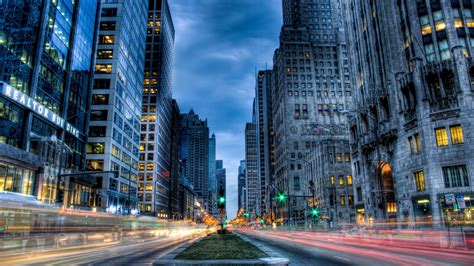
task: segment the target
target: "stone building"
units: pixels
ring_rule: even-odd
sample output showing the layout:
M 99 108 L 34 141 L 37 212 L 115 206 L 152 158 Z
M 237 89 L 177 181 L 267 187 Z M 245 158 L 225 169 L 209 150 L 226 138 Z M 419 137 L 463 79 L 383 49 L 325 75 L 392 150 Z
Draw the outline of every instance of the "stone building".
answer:
M 352 89 L 350 79 L 344 28 L 342 24 L 341 7 L 339 1 L 321 1 L 317 2 L 298 0 L 283 0 L 283 11 L 284 21 L 280 36 L 280 47 L 275 51 L 273 62 L 274 83 L 272 93 L 272 105 L 275 154 L 274 181 L 275 189 L 288 195 L 288 204 L 279 204 L 279 218 L 289 218 L 293 223 L 302 224 L 306 221 L 307 192 L 309 180 L 305 179 L 304 164 L 312 150 L 318 150 L 319 142 L 333 137 L 348 139 L 345 110 L 349 108 L 352 100 Z M 324 173 L 324 179 L 329 180 L 331 173 Z M 307 177 L 313 179 L 317 177 Z
M 199 203 L 201 207 L 208 211 L 209 209 L 209 176 L 208 172 L 209 168 L 209 130 L 207 120 L 201 120 L 197 114 L 196 115 L 192 109 L 188 114 L 181 114 L 181 147 L 180 156 L 182 164 L 182 175 L 189 180 L 193 187 L 195 195 L 195 198 Z
M 353 166 L 357 219 L 359 223 L 386 222 L 399 222 L 399 225 L 437 226 L 462 224 L 463 220 L 472 222 L 473 201 L 474 141 L 473 88 L 471 84 L 473 80 L 474 26 L 471 1 L 406 0 L 386 1 L 345 1 L 348 35 L 356 96 L 356 104 L 353 117 L 350 122 L 352 162 Z

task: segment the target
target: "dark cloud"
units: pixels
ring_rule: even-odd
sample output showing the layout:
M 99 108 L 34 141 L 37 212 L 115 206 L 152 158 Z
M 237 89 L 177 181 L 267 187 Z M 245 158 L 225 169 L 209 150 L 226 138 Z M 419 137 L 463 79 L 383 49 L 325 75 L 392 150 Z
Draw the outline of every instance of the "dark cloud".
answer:
M 282 23 L 281 6 L 281 0 L 175 0 L 170 2 L 171 10 L 176 30 L 175 49 L 174 88 L 174 96 L 178 101 L 182 112 L 186 112 L 192 107 L 201 117 L 208 118 L 211 131 L 216 132 L 217 144 L 217 157 L 224 160 L 224 164 L 227 169 L 227 181 L 228 213 L 231 218 L 235 216 L 237 205 L 237 170 L 240 160 L 244 158 L 244 130 L 245 122 L 250 121 L 252 102 L 254 95 L 256 69 L 264 69 L 267 63 L 271 67 L 273 52 L 278 45 L 279 31 Z

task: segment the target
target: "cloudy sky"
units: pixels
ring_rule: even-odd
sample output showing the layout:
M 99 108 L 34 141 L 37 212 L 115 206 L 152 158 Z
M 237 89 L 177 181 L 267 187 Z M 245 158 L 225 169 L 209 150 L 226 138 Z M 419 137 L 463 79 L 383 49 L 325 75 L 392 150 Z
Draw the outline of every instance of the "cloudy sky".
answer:
M 251 111 L 255 85 L 255 69 L 264 69 L 266 65 L 271 69 L 273 52 L 278 46 L 278 38 L 282 21 L 281 0 L 169 0 L 176 31 L 175 46 L 174 96 L 178 101 L 181 112 L 188 112 L 191 107 L 202 118 L 207 118 L 211 132 L 215 132 L 217 140 L 217 159 L 224 159 L 224 166 L 227 170 L 227 204 L 229 217 L 235 217 L 237 206 L 237 171 L 240 160 L 244 159 L 244 131 L 245 123 L 251 120 Z

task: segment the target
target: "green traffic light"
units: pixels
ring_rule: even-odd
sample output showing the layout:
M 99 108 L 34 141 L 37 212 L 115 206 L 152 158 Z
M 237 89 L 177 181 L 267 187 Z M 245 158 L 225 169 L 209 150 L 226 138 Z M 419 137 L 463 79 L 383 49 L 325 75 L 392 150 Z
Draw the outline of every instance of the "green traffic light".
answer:
M 283 193 L 282 193 L 277 196 L 279 197 L 277 197 L 279 202 L 283 202 L 286 201 L 287 196 Z
M 317 208 L 313 208 L 311 211 L 312 216 L 318 216 L 319 214 L 319 210 Z
M 219 203 L 223 204 L 224 202 L 225 204 L 225 198 L 224 197 L 220 197 L 219 199 Z
M 245 214 L 246 217 L 249 217 L 251 215 L 249 214 L 251 213 L 247 212 Z

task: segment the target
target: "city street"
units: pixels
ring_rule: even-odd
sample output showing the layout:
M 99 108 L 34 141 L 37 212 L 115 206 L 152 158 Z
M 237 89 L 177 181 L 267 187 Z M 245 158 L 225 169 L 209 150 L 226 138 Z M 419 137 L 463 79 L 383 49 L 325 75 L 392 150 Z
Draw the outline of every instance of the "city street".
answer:
M 140 241 L 120 243 L 112 243 L 77 247 L 47 251 L 35 251 L 19 252 L 0 255 L 0 265 L 94 265 L 151 265 L 156 259 L 169 253 L 183 245 L 197 238 L 185 238 L 181 239 L 161 238 L 161 239 L 150 241 Z
M 333 236 L 323 233 L 295 231 L 275 231 L 239 230 L 239 232 L 259 242 L 263 242 L 281 255 L 290 259 L 290 264 L 295 265 L 472 265 L 474 260 L 474 251 L 444 249 L 426 248 L 407 246 L 388 245 L 386 242 L 364 241 L 343 237 Z

